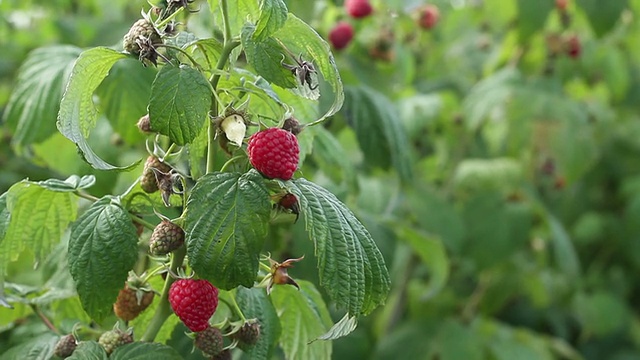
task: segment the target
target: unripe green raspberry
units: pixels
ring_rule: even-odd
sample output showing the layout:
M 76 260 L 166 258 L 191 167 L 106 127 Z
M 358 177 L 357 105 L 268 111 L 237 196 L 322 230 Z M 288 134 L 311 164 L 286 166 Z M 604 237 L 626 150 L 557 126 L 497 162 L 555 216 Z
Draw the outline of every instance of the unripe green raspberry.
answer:
M 99 338 L 98 343 L 103 346 L 107 354 L 111 354 L 116 348 L 129 343 L 133 343 L 133 338 L 131 334 L 118 329 L 104 332 Z

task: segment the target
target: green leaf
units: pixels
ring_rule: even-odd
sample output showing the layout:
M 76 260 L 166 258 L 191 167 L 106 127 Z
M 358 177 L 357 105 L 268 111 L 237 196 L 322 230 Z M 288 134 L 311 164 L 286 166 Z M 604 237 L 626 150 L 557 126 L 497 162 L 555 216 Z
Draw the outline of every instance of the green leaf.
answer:
M 352 212 L 329 191 L 303 178 L 301 178 L 287 183 L 291 190 L 299 199 L 300 207 L 305 219 L 305 226 L 315 246 L 315 251 L 318 261 L 320 283 L 339 306 L 344 306 L 352 316 L 369 313 L 379 305 L 384 303 L 390 288 L 389 276 L 383 257 L 369 233 Z
M 323 127 L 318 126 L 313 129 L 316 133 L 314 139 L 314 145 L 313 158 L 319 162 L 319 167 L 330 176 L 336 183 L 340 178 L 354 187 L 356 179 L 355 175 L 354 166 L 346 155 L 344 148 L 334 135 Z M 337 166 L 339 168 L 334 171 L 331 170 Z
M 8 227 L 10 223 L 10 213 L 7 204 L 7 198 L 8 192 L 4 192 L 0 197 L 0 247 L 7 231 Z
M 272 34 L 283 26 L 287 19 L 288 10 L 286 4 L 281 0 L 262 0 L 260 4 L 260 13 L 253 36 L 257 41 L 265 38 Z
M 136 342 L 127 344 L 117 348 L 108 359 L 117 360 L 179 360 L 184 359 L 174 349 L 168 346 L 156 343 L 149 343 Z
M 260 9 L 258 0 L 236 0 L 234 1 L 227 1 L 229 25 L 229 29 L 232 37 L 238 37 L 241 33 L 241 29 L 248 23 L 255 24 L 260 15 Z M 208 0 L 209 5 L 211 10 L 215 16 L 217 24 L 223 24 L 220 0 Z
M 398 112 L 393 103 L 388 98 L 372 89 L 363 86 L 361 87 L 347 87 L 346 92 L 347 101 L 343 110 L 347 120 L 356 133 L 360 147 L 364 153 L 365 159 L 369 164 L 387 169 L 392 164 L 402 179 L 407 180 L 412 177 L 411 156 L 408 138 L 401 123 Z
M 207 80 L 199 71 L 183 65 L 179 67 L 166 66 L 161 69 L 153 83 L 151 90 L 151 97 L 149 103 L 149 113 L 152 130 L 168 136 L 175 144 L 184 145 L 194 140 L 199 133 L 205 123 L 211 106 L 212 96 L 210 89 L 210 85 Z
M 187 202 L 185 218 L 185 230 L 188 256 L 192 267 L 199 276 L 210 281 L 217 287 L 228 290 L 241 285 L 248 287 L 253 285 L 259 266 L 259 257 L 267 231 L 267 227 L 271 210 L 271 204 L 268 191 L 261 176 L 255 170 L 245 174 L 231 173 L 211 173 L 201 177 L 194 187 Z
M 6 200 L 7 208 L 10 218 L 4 239 L 0 245 L 0 273 L 3 273 L 10 261 L 15 261 L 24 250 L 29 249 L 35 256 L 36 262 L 46 257 L 61 239 L 69 223 L 75 219 L 77 210 L 77 204 L 74 197 L 68 193 L 53 192 L 28 181 L 22 181 L 12 186 L 7 193 Z
M 440 292 L 446 284 L 449 276 L 449 259 L 442 241 L 436 237 L 431 237 L 409 228 L 403 227 L 398 229 L 398 238 L 406 242 L 429 270 L 429 275 L 430 279 L 425 292 L 421 300 L 425 301 L 431 298 Z
M 257 343 L 252 347 L 245 351 L 250 359 L 270 359 L 280 336 L 282 330 L 278 315 L 269 297 L 263 288 L 249 288 L 239 287 L 236 292 L 236 300 L 240 308 L 247 319 L 257 318 L 261 326 L 261 335 Z
M 134 145 L 144 141 L 145 135 L 140 132 L 136 125 L 139 118 L 146 114 L 151 91 L 151 85 L 155 77 L 156 69 L 149 67 L 144 67 L 139 60 L 131 58 L 126 58 L 116 63 L 96 91 L 100 99 L 100 107 L 110 122 L 114 130 L 129 144 Z
M 343 85 L 332 53 L 328 44 L 313 28 L 294 15 L 289 13 L 286 21 L 283 27 L 273 34 L 273 37 L 282 43 L 294 57 L 301 54 L 304 60 L 312 62 L 315 67 L 330 86 L 333 92 L 333 101 L 326 113 L 317 120 L 321 120 L 334 114 L 341 109 L 344 100 Z
M 424 230 L 440 237 L 443 241 L 448 250 L 456 254 L 460 253 L 463 245 L 465 234 L 465 228 L 461 217 L 458 213 L 453 205 L 434 190 L 418 184 L 414 190 L 410 190 L 407 197 L 411 210 L 415 215 L 416 220 Z
M 81 49 L 74 46 L 56 45 L 36 49 L 29 54 L 18 71 L 16 85 L 12 92 L 4 113 L 3 119 L 13 131 L 12 144 L 18 148 L 34 143 L 39 143 L 55 132 L 56 115 L 59 109 L 63 91 L 74 62 L 81 53 Z
M 193 48 L 192 53 L 193 58 L 200 64 L 209 68 L 215 68 L 218 60 L 219 59 L 223 49 L 223 44 L 215 38 L 208 38 L 206 39 L 200 39 L 193 42 L 185 45 L 184 48 L 187 49 Z
M 463 105 L 464 116 L 469 129 L 473 130 L 477 130 L 490 115 L 498 109 L 501 109 L 513 94 L 515 89 L 524 85 L 521 75 L 517 70 L 509 67 L 490 76 L 485 78 L 474 86 L 464 100 Z
M 65 359 L 70 360 L 107 360 L 108 356 L 105 350 L 100 344 L 95 341 L 81 341 L 78 345 L 71 356 Z
M 549 212 L 545 214 L 551 233 L 551 237 L 553 249 L 553 253 L 556 264 L 563 272 L 571 277 L 576 277 L 580 275 L 581 269 L 580 263 L 575 249 L 572 243 L 569 235 L 562 224 L 554 215 Z
M 119 60 L 125 57 L 125 55 L 110 49 L 102 47 L 96 47 L 83 52 L 75 63 L 68 83 L 60 105 L 57 124 L 58 129 L 63 135 L 76 144 L 85 161 L 95 168 L 101 170 L 127 170 L 136 166 L 138 162 L 124 167 L 117 167 L 106 162 L 97 155 L 90 147 L 87 141 L 91 129 L 95 127 L 98 116 L 98 112 L 93 101 L 93 94 L 114 64 Z
M 3 360 L 47 360 L 53 358 L 54 349 L 59 337 L 59 336 L 50 333 L 46 333 L 23 342 L 16 346 L 1 354 L 0 357 Z
M 323 335 L 319 336 L 316 340 L 334 340 L 348 335 L 353 332 L 356 328 L 358 323 L 357 317 L 351 316 L 347 313 Z
M 134 265 L 138 256 L 137 237 L 135 228 L 127 211 L 121 207 L 115 198 L 105 197 L 94 203 L 73 225 L 69 241 L 69 269 L 74 281 L 84 309 L 92 318 L 99 321 L 111 314 L 112 306 L 119 292 L 127 278 L 128 272 Z
M 555 4 L 555 0 L 539 0 L 535 1 L 523 0 L 518 0 L 518 27 L 521 42 L 525 42 L 534 34 L 544 27 L 547 18 L 549 14 L 554 8 Z
M 82 177 L 82 178 L 76 175 L 73 175 L 65 180 L 54 179 L 50 179 L 43 181 L 34 183 L 44 188 L 52 191 L 63 192 L 74 192 L 74 191 L 86 189 L 94 185 L 96 180 L 94 175 L 86 175 Z
M 278 286 L 270 293 L 273 304 L 280 318 L 280 323 L 283 329 L 279 342 L 287 359 L 331 359 L 331 342 L 324 341 L 312 342 L 328 330 L 332 323 L 330 315 L 320 294 L 313 284 L 307 281 L 297 281 L 300 287 L 300 291 L 292 286 Z
M 242 29 L 242 43 L 248 63 L 253 67 L 257 74 L 261 76 L 269 82 L 285 88 L 291 88 L 296 87 L 297 83 L 295 77 L 291 71 L 282 66 L 281 61 L 286 58 L 285 51 L 279 43 L 274 38 L 256 38 L 254 35 L 256 29 L 253 25 L 248 25 Z
M 614 333 L 622 328 L 626 328 L 629 323 L 631 316 L 629 309 L 624 301 L 614 293 L 603 290 L 597 290 L 597 292 L 590 294 L 578 293 L 573 300 L 572 307 L 578 320 L 584 329 L 597 336 L 604 336 Z
M 460 162 L 456 168 L 453 180 L 456 187 L 460 190 L 476 192 L 497 191 L 508 191 L 520 185 L 523 178 L 523 174 L 522 167 L 518 161 L 508 158 L 478 159 L 470 159 L 469 158 Z
M 611 30 L 617 22 L 624 10 L 629 7 L 628 0 L 605 1 L 605 2 L 597 0 L 577 0 L 577 5 L 583 9 L 586 14 L 592 28 L 598 37 L 601 37 Z

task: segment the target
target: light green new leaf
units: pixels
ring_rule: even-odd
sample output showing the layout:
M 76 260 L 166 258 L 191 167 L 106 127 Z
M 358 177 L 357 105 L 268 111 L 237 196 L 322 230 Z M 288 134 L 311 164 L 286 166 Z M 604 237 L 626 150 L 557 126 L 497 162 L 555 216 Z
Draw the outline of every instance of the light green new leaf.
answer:
M 328 330 L 332 323 L 330 315 L 320 294 L 311 282 L 297 280 L 300 290 L 292 286 L 279 286 L 273 289 L 271 298 L 280 318 L 280 322 L 283 330 L 279 340 L 280 346 L 283 350 L 287 359 L 330 359 L 332 350 L 331 342 L 323 341 L 310 343 Z
M 127 211 L 121 207 L 114 197 L 104 197 L 92 205 L 72 226 L 69 242 L 68 257 L 70 272 L 76 284 L 76 288 L 84 309 L 90 317 L 99 321 L 111 313 L 113 304 L 119 292 L 127 278 L 128 272 L 137 261 L 138 253 L 136 230 Z
M 280 337 L 282 329 L 276 310 L 271 301 L 264 288 L 251 288 L 239 287 L 235 294 L 238 305 L 247 319 L 257 318 L 261 327 L 261 335 L 257 343 L 244 351 L 252 360 L 262 360 L 271 359 L 273 351 Z
M 240 36 L 242 28 L 248 23 L 255 24 L 260 15 L 260 8 L 258 0 L 236 0 L 234 1 L 227 1 L 227 5 L 229 24 L 229 29 L 232 37 Z M 223 25 L 221 6 L 220 0 L 208 0 L 210 8 L 215 17 L 216 23 L 222 30 L 222 23 Z
M 170 137 L 173 142 L 179 145 L 184 145 L 193 141 L 200 132 L 207 118 L 211 106 L 212 96 L 208 81 L 198 70 L 185 66 L 176 67 L 166 66 L 161 69 L 153 83 L 151 90 L 151 97 L 149 103 L 149 113 L 151 126 L 153 130 Z
M 171 347 L 157 343 L 149 343 L 136 342 L 127 344 L 117 348 L 108 359 L 115 360 L 182 360 L 183 358 Z
M 252 36 L 257 40 L 264 39 L 282 27 L 287 19 L 288 10 L 286 4 L 281 0 L 262 0 L 260 3 L 260 16 L 257 22 L 255 31 Z
M 81 53 L 81 49 L 73 46 L 61 45 L 37 48 L 29 54 L 18 71 L 16 86 L 12 91 L 9 101 L 3 115 L 3 119 L 13 131 L 12 144 L 19 149 L 24 146 L 43 141 L 56 131 L 55 123 L 63 92 L 74 62 Z
M 145 136 L 139 130 L 136 125 L 138 119 L 147 113 L 147 106 L 150 96 L 152 83 L 155 77 L 156 72 L 155 68 L 143 66 L 141 62 L 132 58 L 126 58 L 114 65 L 109 74 L 95 92 L 100 97 L 100 107 L 110 122 L 114 130 L 129 144 L 134 145 L 144 141 Z
M 449 259 L 442 241 L 436 237 L 430 237 L 426 235 L 409 228 L 403 227 L 398 230 L 398 238 L 406 242 L 429 270 L 430 280 L 426 290 L 421 299 L 422 300 L 427 300 L 437 294 L 446 284 L 449 274 Z
M 72 194 L 51 191 L 34 183 L 27 181 L 23 181 L 13 185 L 7 193 L 6 200 L 8 217 L 5 212 L 5 221 L 10 217 L 4 238 L 0 246 L 0 273 L 3 273 L 10 261 L 15 261 L 24 250 L 29 249 L 35 256 L 36 262 L 48 255 L 56 244 L 60 241 L 69 223 L 75 219 L 77 210 L 77 204 Z
M 339 111 L 344 101 L 343 85 L 332 53 L 328 44 L 313 28 L 294 15 L 289 13 L 284 26 L 274 33 L 273 37 L 283 44 L 293 56 L 297 56 L 302 55 L 303 60 L 311 62 L 324 79 L 330 86 L 333 92 L 333 102 L 326 113 L 319 118 L 323 119 L 332 115 Z
M 71 356 L 65 359 L 70 360 L 107 360 L 108 356 L 105 350 L 100 344 L 95 341 L 81 341 L 78 345 Z
M 318 259 L 320 283 L 339 306 L 344 306 L 352 316 L 369 313 L 386 300 L 390 287 L 390 281 L 383 257 L 367 230 L 349 209 L 329 191 L 303 178 L 286 183 L 299 200 L 300 207 L 305 219 L 305 226 L 315 245 L 315 253 Z
M 348 121 L 355 131 L 366 161 L 372 165 L 387 168 L 392 164 L 402 179 L 409 180 L 412 176 L 411 158 L 408 138 L 399 118 L 399 113 L 392 102 L 388 98 L 372 89 L 364 87 L 350 87 L 345 90 L 347 100 L 343 110 Z
M 35 184 L 52 191 L 63 192 L 73 192 L 79 190 L 86 189 L 94 185 L 96 180 L 94 175 L 86 175 L 82 177 L 82 178 L 76 175 L 72 175 L 65 180 L 53 179 L 49 179 L 44 181 L 36 182 Z
M 334 340 L 348 335 L 356 329 L 358 322 L 356 316 L 352 316 L 347 313 L 323 335 L 319 336 L 316 340 Z
M 291 71 L 282 66 L 281 62 L 285 57 L 285 51 L 279 43 L 274 39 L 269 37 L 264 39 L 254 37 L 255 26 L 247 24 L 242 31 L 242 42 L 248 63 L 253 67 L 257 74 L 261 76 L 269 82 L 285 88 L 292 88 L 296 86 L 296 79 Z
M 233 173 L 211 173 L 201 177 L 194 187 L 187 202 L 185 218 L 185 229 L 187 249 L 190 264 L 199 276 L 210 281 L 219 288 L 228 290 L 241 285 L 248 287 L 253 285 L 259 266 L 259 257 L 267 231 L 267 227 L 271 209 L 269 194 L 262 177 L 255 170 L 245 174 Z
M 57 127 L 62 134 L 76 144 L 85 161 L 95 168 L 101 170 L 126 170 L 135 167 L 137 163 L 122 167 L 117 167 L 106 162 L 97 155 L 90 147 L 87 141 L 91 129 L 95 127 L 99 115 L 93 100 L 93 94 L 106 76 L 113 65 L 119 60 L 126 56 L 114 50 L 102 47 L 96 47 L 83 52 L 75 63 L 71 75 L 61 102 L 58 114 Z

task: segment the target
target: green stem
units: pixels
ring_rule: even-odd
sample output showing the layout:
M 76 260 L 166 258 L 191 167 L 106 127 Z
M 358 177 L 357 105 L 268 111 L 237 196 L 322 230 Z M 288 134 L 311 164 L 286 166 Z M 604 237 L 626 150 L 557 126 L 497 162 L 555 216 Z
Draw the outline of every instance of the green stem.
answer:
M 132 214 L 132 221 L 133 221 L 147 228 L 152 230 L 155 229 L 156 225 L 154 225 L 146 221 L 134 214 Z
M 36 304 L 30 304 L 31 309 L 32 309 L 42 321 L 45 325 L 48 328 L 53 332 L 58 335 L 61 333 L 46 316 L 40 309 Z
M 239 159 L 243 158 L 243 156 L 235 156 L 230 159 L 224 164 L 220 170 L 220 172 L 224 172 L 229 165 L 235 161 Z
M 231 295 L 233 296 L 229 296 L 231 302 L 225 301 L 231 308 L 241 319 L 244 322 L 246 322 L 246 318 L 240 308 L 236 301 L 235 296 L 235 294 Z
M 158 47 L 162 47 L 174 50 L 179 52 L 189 59 L 193 66 L 197 68 L 197 69 L 201 71 L 203 70 L 202 68 L 193 57 L 184 50 L 178 47 L 171 45 L 163 44 L 159 44 L 155 46 Z
M 141 339 L 144 342 L 150 342 L 154 340 L 162 326 L 168 317 L 173 313 L 168 300 L 169 290 L 175 280 L 176 279 L 169 274 L 167 275 L 158 306 L 150 323 L 149 324 L 145 333 Z M 181 267 L 186 254 L 186 248 L 183 246 L 174 252 L 170 266 L 170 272 L 176 273 L 178 268 Z
M 86 199 L 90 201 L 95 202 L 99 200 L 100 199 L 96 197 L 81 191 L 78 190 L 74 192 L 74 194 L 82 198 Z
M 216 65 L 216 72 L 211 81 L 211 85 L 213 89 L 214 95 L 217 91 L 217 86 L 221 77 L 221 73 L 228 60 L 233 49 L 241 44 L 237 41 L 230 41 L 225 44 L 219 59 Z M 208 147 L 207 160 L 206 173 L 211 173 L 214 169 L 215 146 L 216 129 L 210 120 L 209 124 L 208 135 Z M 215 98 L 212 102 L 211 113 L 217 116 L 218 110 L 218 103 Z
M 224 44 L 227 45 L 231 37 L 231 32 L 229 19 L 228 12 L 227 0 L 221 0 L 220 2 L 221 10 L 223 18 L 224 38 Z

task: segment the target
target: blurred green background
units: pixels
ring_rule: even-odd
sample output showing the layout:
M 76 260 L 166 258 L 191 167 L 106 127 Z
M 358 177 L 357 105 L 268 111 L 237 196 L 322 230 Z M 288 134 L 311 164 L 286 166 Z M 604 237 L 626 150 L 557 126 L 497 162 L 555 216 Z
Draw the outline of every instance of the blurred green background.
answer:
M 374 14 L 359 20 L 347 16 L 341 1 L 287 1 L 289 10 L 311 24 L 325 39 L 337 21 L 348 21 L 355 29 L 355 39 L 344 49 L 334 53 L 347 92 L 344 109 L 313 134 L 313 150 L 301 167 L 306 176 L 337 194 L 367 226 L 383 253 L 392 277 L 392 292 L 385 306 L 363 319 L 355 333 L 334 343 L 334 359 L 599 359 L 640 359 L 640 324 L 637 305 L 640 301 L 640 132 L 640 0 L 569 0 L 567 10 L 558 10 L 555 0 L 445 0 L 428 2 L 439 9 L 439 22 L 428 31 L 417 24 L 423 0 L 372 1 Z M 18 180 L 96 174 L 98 183 L 90 192 L 97 196 L 124 189 L 139 173 L 98 172 L 81 162 L 74 145 L 55 131 L 56 108 L 27 104 L 21 112 L 9 106 L 23 62 L 32 50 L 61 43 L 81 48 L 100 46 L 120 47 L 121 38 L 147 5 L 144 1 L 115 0 L 0 1 L 0 194 Z M 141 85 L 140 102 L 123 109 L 100 109 L 123 117 L 100 122 L 91 138 L 92 146 L 104 159 L 119 164 L 128 164 L 144 155 L 144 138 L 130 129 L 145 111 L 148 88 Z M 28 309 L 21 314 L 0 311 L 0 352 L 41 330 L 36 324 L 28 331 L 23 324 L 37 323 Z M 282 254 L 313 254 L 301 223 L 294 226 L 273 226 L 272 237 L 289 239 L 277 250 Z M 205 1 L 193 4 L 202 11 L 189 17 L 189 30 L 202 37 L 211 37 L 214 31 Z M 17 262 L 11 266 L 7 281 L 37 285 L 39 277 L 28 261 Z M 296 265 L 294 276 L 318 282 L 313 260 Z M 60 79 L 58 87 L 43 89 L 41 96 L 61 97 L 64 81 Z M 35 81 L 51 69 L 44 68 L 20 75 Z M 141 84 L 153 80 L 153 69 L 139 77 Z M 26 126 L 21 114 L 42 119 Z M 82 315 L 58 314 L 61 321 Z

